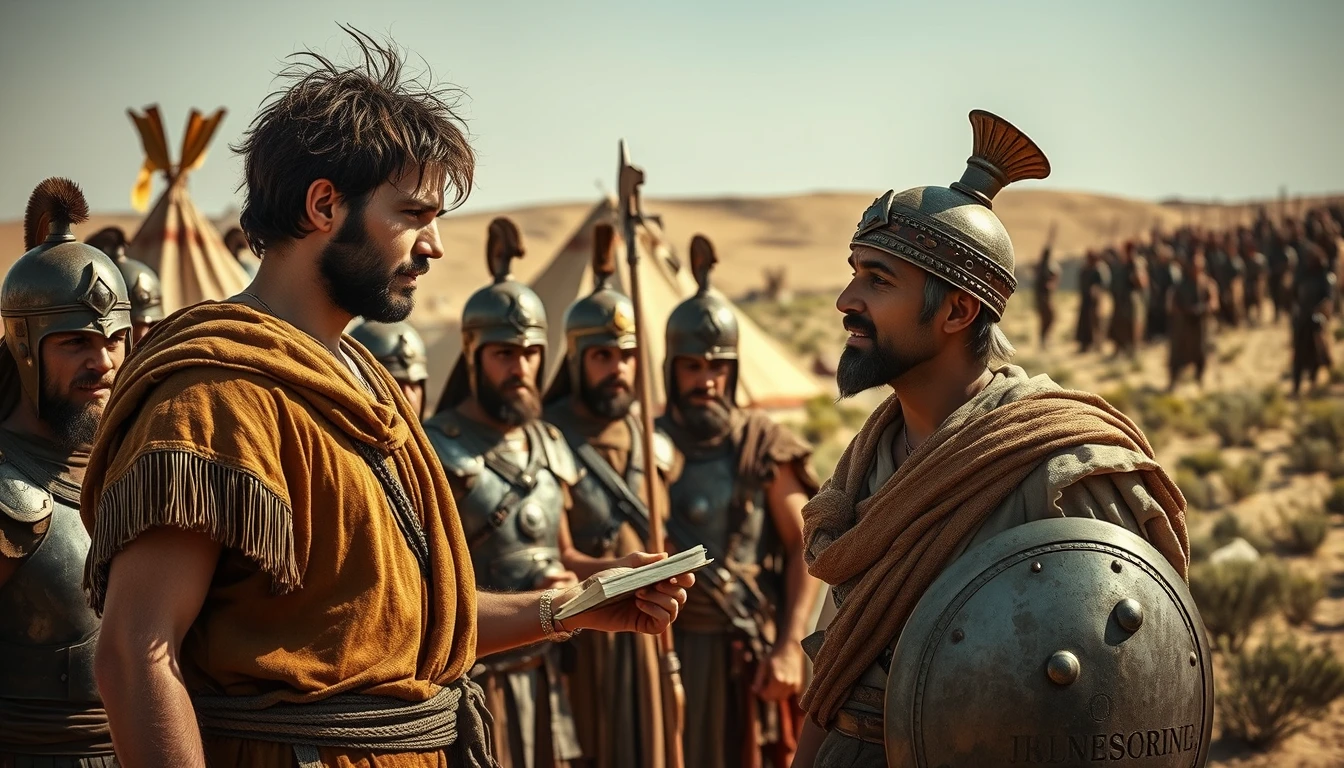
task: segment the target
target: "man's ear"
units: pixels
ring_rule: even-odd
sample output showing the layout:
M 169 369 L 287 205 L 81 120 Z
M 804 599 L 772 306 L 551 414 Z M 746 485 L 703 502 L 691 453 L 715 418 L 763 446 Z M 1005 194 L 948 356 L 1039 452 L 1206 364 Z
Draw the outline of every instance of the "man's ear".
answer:
M 324 179 L 316 179 L 308 188 L 305 203 L 305 214 L 313 231 L 329 234 L 335 229 L 338 205 L 341 201 L 341 197 L 330 180 Z
M 942 325 L 944 333 L 951 335 L 958 333 L 970 327 L 974 322 L 982 308 L 981 302 L 963 290 L 955 289 L 949 293 L 947 301 L 947 314 Z

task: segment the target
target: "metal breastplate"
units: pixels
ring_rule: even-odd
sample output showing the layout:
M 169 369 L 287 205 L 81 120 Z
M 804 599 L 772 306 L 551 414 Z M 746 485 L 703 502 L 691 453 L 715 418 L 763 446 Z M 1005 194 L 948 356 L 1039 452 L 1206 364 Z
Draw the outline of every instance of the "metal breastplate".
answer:
M 589 556 L 600 557 L 609 555 L 613 550 L 618 533 L 624 522 L 624 518 L 611 495 L 597 478 L 591 472 L 587 472 L 571 490 L 573 505 L 568 518 L 571 534 L 575 547 Z M 638 432 L 632 429 L 633 438 L 627 469 L 623 477 L 626 485 L 641 497 L 644 481 L 642 448 Z
M 565 452 L 558 460 L 563 461 L 569 454 L 557 432 L 553 436 L 545 428 L 529 429 L 529 455 L 539 459 L 527 465 L 535 468 L 535 474 L 522 473 L 530 484 L 530 490 L 525 491 L 489 466 L 473 435 L 464 434 L 452 439 L 439 430 L 430 431 L 431 441 L 445 467 L 458 499 L 458 510 L 466 537 L 471 544 L 471 553 L 478 586 L 492 590 L 515 591 L 535 589 L 541 577 L 561 572 L 558 532 L 565 501 L 560 476 L 572 476 L 562 468 L 558 476 L 553 466 L 557 460 L 557 446 Z M 506 516 L 502 513 L 505 508 L 513 509 Z M 519 500 L 510 505 L 511 495 Z
M 721 450 L 704 456 L 693 456 L 688 454 L 680 477 L 669 489 L 671 513 L 686 523 L 702 537 L 700 541 L 709 542 L 738 564 L 756 564 L 763 556 L 766 509 L 763 488 L 740 488 L 737 476 L 737 457 L 731 445 L 725 444 Z M 741 505 L 735 514 L 734 507 Z
M 93 674 L 93 659 L 99 625 L 98 617 L 89 606 L 82 586 L 83 570 L 91 542 L 76 509 L 56 497 L 52 510 L 50 527 L 36 549 L 0 588 L 0 698 L 93 702 L 100 700 Z

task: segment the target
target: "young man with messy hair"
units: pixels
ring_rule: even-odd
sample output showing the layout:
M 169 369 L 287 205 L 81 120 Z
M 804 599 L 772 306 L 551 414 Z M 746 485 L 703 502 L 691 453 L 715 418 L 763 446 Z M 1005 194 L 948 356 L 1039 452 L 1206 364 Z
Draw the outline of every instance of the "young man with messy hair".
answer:
M 474 157 L 446 92 L 404 83 L 400 54 L 353 30 L 363 61 L 349 69 L 309 53 L 284 74 L 291 82 L 260 111 L 237 149 L 245 159 L 247 201 L 241 221 L 252 247 L 265 257 L 252 285 L 228 301 L 202 303 L 167 318 L 134 357 L 110 398 L 82 499 L 82 513 L 93 540 L 86 578 L 104 627 L 95 665 L 118 754 L 126 766 L 490 766 L 489 720 L 482 714 L 480 689 L 465 676 L 477 656 L 559 637 L 551 615 L 578 591 L 477 594 L 466 543 L 450 491 L 413 409 L 377 360 L 341 331 L 357 316 L 382 323 L 403 320 L 411 310 L 418 278 L 443 251 L 436 224 L 448 188 L 459 204 L 471 189 Z M 563 628 L 659 633 L 676 617 L 692 577 L 651 587 L 634 600 L 578 616 Z

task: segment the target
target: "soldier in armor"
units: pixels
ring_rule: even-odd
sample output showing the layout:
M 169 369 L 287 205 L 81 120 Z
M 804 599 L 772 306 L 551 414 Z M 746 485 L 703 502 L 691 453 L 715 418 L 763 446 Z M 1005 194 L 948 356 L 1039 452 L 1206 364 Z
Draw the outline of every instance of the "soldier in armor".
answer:
M 1148 278 L 1146 261 L 1136 253 L 1135 243 L 1126 240 L 1120 253 L 1113 256 L 1111 277 L 1112 313 L 1110 328 L 1110 338 L 1114 345 L 1114 355 L 1134 357 L 1143 338 L 1148 294 Z
M 1154 233 L 1151 255 L 1149 275 L 1150 282 L 1149 289 L 1147 321 L 1145 329 L 1145 339 L 1150 340 L 1165 338 L 1170 332 L 1170 321 L 1167 304 L 1167 296 L 1179 270 L 1174 262 L 1171 248 Z
M 1116 592 L 1106 578 L 1142 579 L 1155 559 L 1169 583 L 1182 587 L 1189 558 L 1183 499 L 1132 422 L 1095 395 L 1073 392 L 1007 363 L 1014 351 L 998 324 L 1016 285 L 1012 241 L 991 208 L 995 195 L 1010 182 L 1047 177 L 1050 163 L 1034 142 L 1002 118 L 979 110 L 970 113 L 975 146 L 962 178 L 948 187 L 924 187 L 882 195 L 863 215 L 850 245 L 853 277 L 836 302 L 850 335 L 836 377 L 842 397 L 884 385 L 892 389 L 841 457 L 832 478 L 804 510 L 806 551 L 811 573 L 829 584 L 836 612 L 805 643 L 815 671 L 802 703 L 809 715 L 795 765 L 804 768 L 874 768 L 891 765 L 997 766 L 1032 761 L 1062 727 L 1064 750 L 1086 743 L 1088 760 L 1099 734 L 1110 756 L 1111 728 L 1148 716 L 1132 697 L 1112 703 L 1091 681 L 1069 689 L 1071 671 L 1116 667 L 1113 646 L 1123 640 L 1077 599 L 1081 592 L 1099 601 Z M 1147 632 L 1136 657 L 1153 661 L 1106 677 L 1121 689 L 1184 694 L 1193 708 L 1145 727 L 1177 726 L 1178 748 L 1169 734 L 1153 733 L 1191 765 L 1189 749 L 1207 747 L 1211 711 L 1207 651 L 1188 605 L 1143 604 L 1119 614 L 1117 633 L 1139 626 L 1144 610 L 1165 618 L 1182 612 L 1186 620 L 1163 624 L 1171 634 Z M 1031 557 L 1034 548 L 1072 539 L 1073 531 L 1041 530 L 1036 519 L 1065 517 L 1096 518 L 1110 544 L 1081 568 L 1057 569 L 1057 560 Z M 995 589 L 970 604 L 966 584 L 992 575 L 999 561 L 1018 563 L 1003 579 L 1043 578 Z M 1079 614 L 1068 630 L 1090 634 L 1060 638 L 1057 613 Z M 1005 678 L 1033 682 L 1010 693 Z M 1142 600 L 1174 593 L 1164 588 L 1141 593 Z M 1133 549 L 1142 536 L 1157 552 Z M 1097 729 L 1083 736 L 1080 718 Z M 971 576 L 952 572 L 964 563 Z M 1017 601 L 1033 586 L 1030 602 Z M 925 649 L 941 649 L 932 662 Z M 975 718 L 960 717 L 958 703 Z
M 541 420 L 542 403 L 537 383 L 546 352 L 547 322 L 542 301 L 531 289 L 510 277 L 510 262 L 524 253 L 518 228 L 507 218 L 497 218 L 488 226 L 487 261 L 495 282 L 470 296 L 462 313 L 462 352 L 448 380 L 434 416 L 425 422 L 426 431 L 447 475 L 470 549 L 478 587 L 488 591 L 513 592 L 562 587 L 614 565 L 641 564 L 646 559 L 613 561 L 589 557 L 574 547 L 566 517 L 581 470 L 559 429 Z M 494 718 L 495 755 L 504 768 L 551 768 L 581 757 L 562 669 L 561 647 L 543 643 L 480 659 L 471 676 L 485 689 L 486 704 Z
M 1169 391 L 1174 390 L 1180 374 L 1188 366 L 1194 366 L 1196 382 L 1202 384 L 1208 356 L 1213 346 L 1212 336 L 1214 319 L 1218 311 L 1220 298 L 1217 283 L 1207 274 L 1203 247 L 1197 246 L 1166 297 L 1171 325 L 1169 356 Z
M 1079 345 L 1079 353 L 1085 353 L 1100 345 L 1104 329 L 1104 323 L 1101 310 L 1102 298 L 1109 290 L 1111 275 L 1109 267 L 1095 250 L 1088 250 L 1085 254 L 1084 263 L 1079 274 L 1079 291 L 1080 299 L 1078 320 L 1075 337 Z
M 593 292 L 570 305 L 563 320 L 567 354 L 545 398 L 545 420 L 561 430 L 581 469 L 581 479 L 571 490 L 573 505 L 567 517 L 574 547 L 592 558 L 609 559 L 644 550 L 649 532 L 649 502 L 646 490 L 641 421 L 633 411 L 638 360 L 634 308 L 629 298 L 607 284 L 615 271 L 612 227 L 602 224 L 595 229 L 593 269 L 596 281 Z M 667 762 L 657 641 L 655 637 L 586 632 L 574 640 L 576 657 L 570 688 L 584 765 L 600 768 L 631 766 L 659 768 Z M 670 440 L 660 431 L 655 434 L 655 509 L 668 510 L 666 483 L 675 458 Z
M 1330 324 L 1335 298 L 1339 289 L 1335 273 L 1330 269 L 1326 253 L 1317 243 L 1305 239 L 1298 242 L 1299 262 L 1293 281 L 1294 295 L 1291 317 L 1292 341 L 1292 387 L 1294 395 L 1298 394 L 1304 376 L 1309 386 L 1314 386 L 1320 369 L 1329 370 L 1332 364 Z
M 107 719 L 94 678 L 92 663 L 100 624 L 82 589 L 82 577 L 91 542 L 79 516 L 80 492 L 89 451 L 115 376 L 128 350 L 131 321 L 126 286 L 114 263 L 96 248 L 76 242 L 70 227 L 87 219 L 88 207 L 77 185 L 55 177 L 40 184 L 28 202 L 24 242 L 30 250 L 13 265 L 0 288 L 5 341 L 0 351 L 0 396 L 7 414 L 0 426 L 0 766 L 13 767 L 91 768 L 116 765 Z
M 388 371 L 397 382 L 415 414 L 424 417 L 425 390 L 428 374 L 427 349 L 421 335 L 407 322 L 383 323 L 363 321 L 349 333 L 355 339 L 361 343 Z
M 1048 345 L 1048 339 L 1055 317 L 1054 296 L 1057 291 L 1060 279 L 1060 270 L 1057 263 L 1052 260 L 1052 251 L 1056 230 L 1053 223 L 1035 273 L 1035 303 L 1040 325 L 1040 345 L 1044 350 Z
M 116 263 L 128 289 L 131 304 L 132 342 L 139 343 L 155 324 L 163 320 L 165 316 L 160 278 L 152 268 L 140 261 L 128 258 L 126 251 L 128 242 L 125 233 L 118 227 L 105 227 L 84 242 L 101 250 Z
M 819 586 L 807 573 L 802 551 L 801 508 L 820 485 L 810 465 L 811 448 L 760 411 L 736 407 L 739 325 L 730 305 L 709 291 L 710 272 L 717 259 L 710 241 L 697 235 L 691 243 L 691 267 L 699 289 L 674 309 L 667 322 L 664 380 L 668 406 L 658 422 L 684 457 L 684 466 L 670 490 L 669 538 L 681 549 L 702 543 L 716 562 L 691 593 L 674 634 L 686 693 L 684 744 L 686 765 L 722 768 L 759 765 L 786 766 L 791 762 L 800 723 L 795 699 L 802 687 L 805 660 L 799 643 L 808 631 Z

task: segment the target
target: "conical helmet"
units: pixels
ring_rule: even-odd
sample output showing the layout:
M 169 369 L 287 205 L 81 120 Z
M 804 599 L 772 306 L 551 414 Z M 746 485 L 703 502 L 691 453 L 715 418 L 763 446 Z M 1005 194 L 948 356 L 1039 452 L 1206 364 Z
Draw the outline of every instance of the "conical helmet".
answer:
M 0 311 L 5 327 L 5 341 L 18 366 L 22 388 L 31 401 L 38 404 L 41 385 L 41 342 L 48 334 L 75 331 L 91 331 L 108 338 L 131 327 L 130 306 L 126 284 L 115 264 L 99 249 L 76 241 L 70 227 L 86 221 L 90 210 L 82 192 L 74 182 L 63 178 L 50 178 L 39 184 L 29 199 L 24 222 L 25 244 L 29 249 L 10 269 L 0 289 Z
M 998 321 L 1016 287 L 1014 251 L 1009 235 L 992 208 L 993 197 L 1007 184 L 1020 180 L 1046 178 L 1050 171 L 1048 159 L 1033 141 L 1007 121 L 981 109 L 969 113 L 974 135 L 974 148 L 962 178 L 948 187 L 918 187 L 898 193 L 892 190 L 877 199 L 864 214 L 850 245 L 869 246 L 910 262 L 978 298 Z
M 365 321 L 350 331 L 350 335 L 367 349 L 396 380 L 412 383 L 423 383 L 428 379 L 427 348 L 420 334 L 407 322 L 383 323 Z
M 548 329 L 544 304 L 532 289 L 511 277 L 511 262 L 525 253 L 518 228 L 509 218 L 499 216 L 489 224 L 487 244 L 487 265 L 493 277 L 493 283 L 475 292 L 466 302 L 461 319 L 462 351 L 437 406 L 437 411 L 441 411 L 462 401 L 467 395 L 476 393 L 477 353 L 482 346 L 491 343 L 515 344 L 524 347 L 541 346 L 544 361 Z
M 692 239 L 690 250 L 691 269 L 698 286 L 697 294 L 679 304 L 669 316 L 666 331 L 666 357 L 664 363 L 664 383 L 669 402 L 674 399 L 675 381 L 672 372 L 673 360 L 680 356 L 696 357 L 708 360 L 738 360 L 739 325 L 731 305 L 719 295 L 710 292 L 710 274 L 718 259 L 711 242 L 701 234 Z M 738 366 L 734 363 L 728 390 L 729 402 L 735 402 Z
M 165 315 L 163 306 L 161 283 L 157 273 L 145 263 L 128 257 L 125 252 L 129 243 L 125 233 L 120 227 L 110 226 L 100 230 L 85 240 L 86 244 L 97 248 L 114 261 L 122 275 L 128 289 L 131 306 L 131 319 L 134 324 L 152 324 L 161 321 Z
M 635 315 L 631 299 L 609 285 L 616 269 L 614 250 L 614 229 L 606 223 L 595 226 L 593 262 L 594 288 L 592 293 L 576 301 L 567 309 L 564 319 L 564 329 L 566 341 L 566 356 L 563 375 L 557 376 L 547 394 L 547 402 L 567 395 L 577 387 L 582 378 L 582 360 L 586 350 L 596 347 L 609 347 L 624 350 L 636 348 Z

